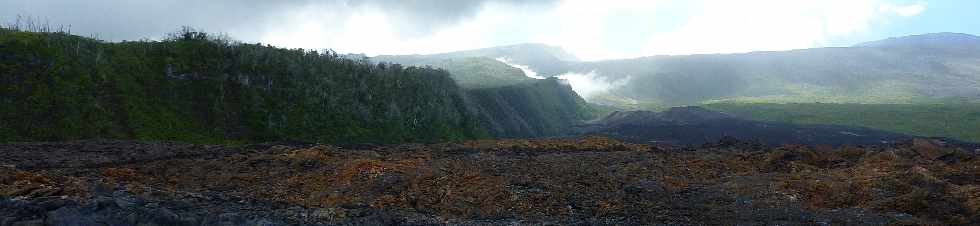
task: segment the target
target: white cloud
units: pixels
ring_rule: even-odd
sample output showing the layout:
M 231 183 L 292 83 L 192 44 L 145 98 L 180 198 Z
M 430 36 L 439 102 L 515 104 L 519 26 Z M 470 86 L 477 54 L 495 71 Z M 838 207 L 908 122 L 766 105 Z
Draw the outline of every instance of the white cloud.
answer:
M 625 12 L 642 12 L 651 10 L 657 1 L 633 0 L 608 2 L 577 0 L 565 0 L 550 8 L 528 8 L 527 6 L 496 2 L 489 2 L 474 16 L 437 30 L 428 35 L 409 37 L 399 35 L 395 19 L 387 16 L 383 8 L 330 4 L 329 6 L 314 4 L 296 8 L 278 23 L 272 24 L 260 41 L 286 47 L 319 49 L 317 48 L 331 48 L 340 52 L 365 53 L 369 55 L 390 54 L 426 54 L 530 42 L 544 43 L 561 46 L 586 60 L 617 58 L 626 57 L 623 53 L 610 50 L 609 46 L 601 41 L 604 36 L 624 35 L 615 30 L 609 30 L 608 17 Z
M 494 59 L 505 64 L 512 67 L 519 69 L 523 72 L 526 77 L 537 79 L 546 79 L 545 77 L 539 76 L 537 72 L 536 72 L 528 66 L 524 65 L 516 64 L 512 62 L 507 58 L 499 57 L 501 58 L 496 58 Z
M 582 74 L 573 72 L 560 75 L 555 77 L 563 80 L 568 83 L 577 94 L 587 100 L 589 100 L 596 95 L 604 93 L 627 84 L 631 78 L 630 76 L 617 80 L 610 80 L 610 78 L 598 75 L 595 71 L 591 71 L 588 73 Z
M 690 18 L 686 24 L 679 29 L 654 35 L 644 50 L 645 55 L 664 55 L 714 53 L 726 53 L 807 48 L 825 46 L 830 38 L 869 31 L 869 27 L 894 15 L 913 16 L 925 10 L 925 4 L 897 5 L 877 0 L 807 0 L 793 1 L 771 0 L 756 0 L 754 1 L 708 1 L 700 14 Z
M 493 1 L 481 6 L 476 14 L 438 28 L 424 35 L 404 36 L 397 19 L 383 8 L 330 4 L 312 4 L 292 9 L 275 23 L 270 23 L 260 41 L 286 47 L 318 48 L 332 48 L 340 52 L 365 53 L 369 55 L 390 54 L 426 54 L 530 42 L 542 43 L 560 46 L 584 60 L 595 60 L 669 54 L 726 53 L 807 48 L 826 46 L 830 39 L 869 32 L 872 26 L 883 24 L 891 17 L 906 17 L 918 15 L 926 9 L 927 3 L 897 4 L 881 0 L 747 0 L 743 1 L 713 0 L 675 1 L 632 0 L 612 1 L 564 0 L 548 7 L 533 7 Z M 672 4 L 688 13 L 678 15 L 670 14 L 673 9 L 663 7 Z
M 532 37 L 532 41 L 561 46 L 573 53 L 583 60 L 594 60 L 626 57 L 628 54 L 612 50 L 620 48 L 613 48 L 610 44 L 603 41 L 605 36 L 631 35 L 632 31 L 626 30 L 619 30 L 611 27 L 617 26 L 616 22 L 610 20 L 611 16 L 627 14 L 631 12 L 652 12 L 657 6 L 658 1 L 648 0 L 606 1 L 576 0 L 567 0 L 562 2 L 553 10 L 536 14 L 532 19 L 543 20 L 555 25 L 549 32 L 543 32 Z M 648 22 L 656 15 L 648 15 L 634 19 L 631 23 L 639 23 L 643 24 Z
M 913 4 L 907 5 L 896 5 L 888 3 L 882 4 L 879 9 L 884 12 L 890 12 L 902 16 L 907 17 L 919 15 L 921 13 L 926 9 L 926 3 L 922 2 L 918 2 Z
M 481 46 L 489 46 L 484 40 L 490 34 L 485 34 L 480 31 L 480 26 L 489 26 L 479 21 L 468 23 L 464 26 L 451 26 L 437 30 L 428 35 L 416 37 L 406 37 L 399 34 L 394 22 L 383 10 L 373 7 L 340 6 L 334 5 L 314 5 L 299 7 L 282 19 L 287 26 L 279 24 L 273 24 L 267 33 L 260 38 L 260 42 L 291 48 L 299 48 L 318 49 L 329 48 L 342 53 L 366 53 L 370 55 L 387 54 L 419 54 L 443 52 L 475 48 Z

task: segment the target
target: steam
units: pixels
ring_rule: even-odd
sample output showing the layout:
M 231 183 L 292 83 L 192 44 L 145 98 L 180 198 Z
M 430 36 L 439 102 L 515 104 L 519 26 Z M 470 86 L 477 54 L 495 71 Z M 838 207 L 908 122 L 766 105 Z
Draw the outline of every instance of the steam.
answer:
M 614 80 L 598 75 L 594 70 L 584 74 L 573 72 L 564 73 L 555 77 L 567 84 L 580 96 L 587 100 L 591 100 L 598 95 L 609 92 L 611 90 L 625 85 L 631 79 L 630 75 L 624 78 Z M 496 60 L 512 67 L 517 68 L 524 72 L 525 76 L 536 79 L 546 79 L 546 77 L 540 76 L 528 66 L 514 63 L 509 59 L 504 57 L 494 58 Z
M 509 66 L 520 69 L 525 75 L 525 76 L 536 79 L 545 79 L 545 77 L 539 76 L 537 72 L 533 71 L 529 66 L 516 64 L 510 61 L 510 59 L 502 57 L 499 57 L 494 59 L 498 61 L 508 65 Z
M 594 70 L 584 74 L 572 72 L 567 73 L 557 76 L 556 77 L 565 81 L 570 85 L 573 90 L 585 99 L 589 100 L 599 94 L 602 94 L 608 92 L 613 89 L 623 86 L 630 80 L 630 77 L 616 80 L 612 80 L 608 78 L 599 76 Z

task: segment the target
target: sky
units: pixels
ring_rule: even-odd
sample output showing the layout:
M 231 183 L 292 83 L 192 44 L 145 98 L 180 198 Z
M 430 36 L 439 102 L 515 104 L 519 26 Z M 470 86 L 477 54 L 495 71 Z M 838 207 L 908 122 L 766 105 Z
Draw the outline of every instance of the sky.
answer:
M 341 53 L 390 54 L 427 54 L 523 43 L 539 43 L 560 46 L 584 60 L 601 60 L 656 55 L 702 54 L 784 50 L 834 46 L 844 46 L 891 37 L 937 32 L 980 33 L 980 1 L 970 0 L 609 0 L 326 0 L 206 0 L 0 0 L 0 22 L 7 24 L 27 18 L 56 27 L 70 26 L 72 33 L 113 41 L 164 38 L 184 25 L 212 33 L 221 33 L 244 42 L 269 44 L 286 48 L 331 49 Z

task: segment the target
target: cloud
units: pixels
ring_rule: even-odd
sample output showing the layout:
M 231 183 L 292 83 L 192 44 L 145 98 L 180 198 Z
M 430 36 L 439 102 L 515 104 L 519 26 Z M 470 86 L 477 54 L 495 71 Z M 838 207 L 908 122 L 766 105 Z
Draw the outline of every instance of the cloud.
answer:
M 520 15 L 553 7 L 553 1 L 484 0 L 476 1 L 442 1 L 436 0 L 414 1 L 395 1 L 375 0 L 368 3 L 348 4 L 316 3 L 291 9 L 289 14 L 280 20 L 291 26 L 274 26 L 258 38 L 260 41 L 274 45 L 295 48 L 330 48 L 342 53 L 364 53 L 370 55 L 393 54 L 427 54 L 495 46 L 499 45 L 526 42 L 513 24 L 520 24 Z M 509 34 L 513 41 L 504 40 Z
M 621 79 L 613 80 L 608 77 L 601 76 L 594 71 L 591 71 L 585 74 L 572 72 L 560 75 L 555 77 L 563 80 L 580 96 L 587 100 L 589 100 L 599 94 L 602 94 L 626 84 L 630 81 L 631 77 L 627 76 Z
M 353 7 L 365 7 L 385 13 L 396 33 L 404 36 L 415 37 L 428 35 L 448 26 L 456 25 L 461 22 L 471 19 L 483 10 L 484 6 L 491 3 L 524 6 L 530 5 L 541 6 L 547 6 L 555 2 L 551 0 L 435 0 L 363 0 L 350 2 Z
M 512 67 L 519 69 L 523 72 L 526 77 L 537 79 L 546 79 L 545 77 L 541 76 L 538 75 L 538 73 L 531 69 L 529 66 L 516 64 L 512 62 L 507 58 L 506 58 L 500 57 L 502 58 L 496 58 L 494 59 L 505 64 Z
M 227 33 L 235 37 L 254 37 L 261 33 L 256 27 L 263 27 L 288 7 L 305 4 L 309 1 L 297 0 L 274 1 L 252 0 L 233 1 L 229 0 L 211 0 L 207 1 L 185 0 L 154 1 L 150 0 L 93 0 L 87 1 L 65 0 L 31 0 L 15 1 L 0 1 L 0 20 L 10 22 L 18 16 L 32 17 L 42 21 L 47 21 L 52 25 L 70 25 L 75 33 L 85 35 L 95 35 L 108 40 L 132 40 L 144 38 L 159 39 L 183 26 L 191 26 L 213 32 Z
M 190 26 L 213 32 L 221 32 L 250 41 L 261 39 L 266 33 L 279 31 L 286 27 L 297 29 L 318 26 L 316 30 L 326 32 L 347 30 L 337 28 L 346 25 L 369 26 L 378 25 L 378 21 L 359 22 L 355 20 L 380 14 L 384 15 L 384 23 L 392 36 L 413 38 L 427 36 L 471 18 L 480 12 L 485 4 L 491 3 L 545 6 L 552 4 L 553 0 L 455 0 L 451 1 L 437 0 L 279 0 L 275 1 L 257 0 L 92 0 L 16 0 L 12 1 L 0 1 L 0 18 L 6 22 L 13 20 L 19 15 L 49 21 L 53 24 L 69 24 L 82 34 L 96 34 L 110 40 L 157 38 L 182 26 Z
M 890 12 L 900 16 L 909 17 L 918 15 L 923 12 L 926 8 L 927 4 L 923 2 L 918 2 L 913 4 L 907 5 L 898 5 L 887 3 L 882 4 L 879 9 L 884 12 Z
M 652 21 L 659 1 L 641 0 L 606 1 L 568 0 L 561 2 L 553 9 L 535 14 L 526 19 L 539 23 L 532 25 L 544 28 L 546 32 L 535 33 L 531 38 L 534 42 L 538 42 L 561 46 L 576 55 L 583 60 L 595 60 L 627 57 L 623 50 L 628 49 L 611 43 L 618 37 L 642 36 L 643 31 L 654 29 Z
M 646 55 L 664 55 L 714 53 L 730 53 L 756 51 L 797 49 L 826 46 L 830 38 L 866 32 L 876 23 L 883 21 L 892 15 L 913 16 L 925 10 L 925 4 L 897 5 L 876 0 L 806 0 L 794 1 L 772 0 L 754 0 L 752 1 L 709 1 L 698 15 L 693 16 L 679 29 L 653 35 L 642 53 Z
M 886 0 L 750 0 L 740 1 L 718 0 L 526 0 L 288 0 L 276 1 L 254 0 L 89 0 L 24 0 L 20 1 L 0 1 L 0 21 L 11 21 L 16 15 L 35 16 L 56 25 L 69 23 L 76 34 L 97 34 L 107 40 L 158 39 L 184 25 L 210 32 L 223 33 L 245 42 L 260 42 L 284 47 L 314 49 L 330 48 L 342 53 L 391 54 L 425 54 L 533 42 L 561 46 L 584 60 L 595 60 L 667 54 L 724 53 L 766 50 L 782 50 L 826 46 L 829 40 L 867 32 L 892 17 L 912 17 L 928 10 L 925 2 L 902 4 Z

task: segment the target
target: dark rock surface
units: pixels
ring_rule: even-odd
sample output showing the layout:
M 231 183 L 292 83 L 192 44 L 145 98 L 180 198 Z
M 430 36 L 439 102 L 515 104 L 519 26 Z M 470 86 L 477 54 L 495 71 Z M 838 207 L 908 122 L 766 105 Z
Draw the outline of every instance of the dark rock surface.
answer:
M 818 145 L 823 144 L 838 146 L 846 144 L 853 145 L 873 145 L 888 144 L 917 137 L 867 128 L 829 125 L 804 125 L 775 122 L 767 122 L 742 119 L 726 113 L 709 110 L 701 107 L 675 107 L 663 112 L 639 111 L 615 112 L 604 118 L 578 128 L 580 134 L 602 135 L 637 143 L 662 143 L 678 145 L 698 145 L 713 142 L 729 136 L 741 140 L 755 141 L 772 146 L 791 144 Z M 975 150 L 980 145 L 949 140 L 948 143 Z
M 889 145 L 840 147 L 788 145 L 774 148 L 729 137 L 703 146 L 636 145 L 596 136 L 573 139 L 522 140 L 490 140 L 440 144 L 364 145 L 343 146 L 266 144 L 243 146 L 196 145 L 162 142 L 104 141 L 0 144 L 0 221 L 0 225 L 633 225 L 974 225 L 980 223 L 980 165 L 976 153 L 931 140 L 918 139 Z

